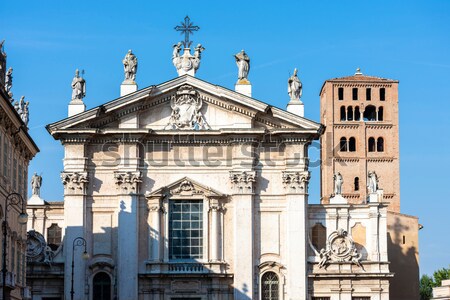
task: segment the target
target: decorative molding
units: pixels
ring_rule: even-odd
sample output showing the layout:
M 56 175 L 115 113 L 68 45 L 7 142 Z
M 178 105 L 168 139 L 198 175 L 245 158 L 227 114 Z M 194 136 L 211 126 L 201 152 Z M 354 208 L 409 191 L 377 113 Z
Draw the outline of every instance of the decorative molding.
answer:
M 230 171 L 230 180 L 234 190 L 239 193 L 253 193 L 253 188 L 254 184 L 256 181 L 256 171 Z
M 116 171 L 114 174 L 115 181 L 117 188 L 126 193 L 135 193 L 138 189 L 138 184 L 142 182 L 142 175 L 140 171 L 131 172 L 131 171 L 124 172 Z
M 88 173 L 86 172 L 63 172 L 62 171 L 61 176 L 62 183 L 64 186 L 65 191 L 76 191 L 78 190 L 83 191 L 86 185 L 89 181 Z
M 285 188 L 289 189 L 289 191 L 294 191 L 295 193 L 306 192 L 307 190 L 307 185 L 309 181 L 310 177 L 310 173 L 307 171 L 301 171 L 303 172 L 295 171 L 282 171 L 282 181 L 284 185 Z
M 340 262 L 338 263 L 346 262 L 354 264 L 364 269 L 361 263 L 362 254 L 358 253 L 356 248 L 352 239 L 344 229 L 340 228 L 329 235 L 327 242 L 326 248 L 321 248 L 319 255 L 320 257 L 319 268 L 326 268 L 332 262 Z

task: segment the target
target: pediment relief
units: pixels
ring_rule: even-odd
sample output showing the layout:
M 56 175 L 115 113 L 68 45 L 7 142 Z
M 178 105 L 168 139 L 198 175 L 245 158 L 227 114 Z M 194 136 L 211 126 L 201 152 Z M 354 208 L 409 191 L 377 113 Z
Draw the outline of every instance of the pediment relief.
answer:
M 199 183 L 187 177 L 185 177 L 165 186 L 158 189 L 153 192 L 149 192 L 144 195 L 148 199 L 158 199 L 177 198 L 194 197 L 221 198 L 225 198 L 226 195 L 208 186 Z

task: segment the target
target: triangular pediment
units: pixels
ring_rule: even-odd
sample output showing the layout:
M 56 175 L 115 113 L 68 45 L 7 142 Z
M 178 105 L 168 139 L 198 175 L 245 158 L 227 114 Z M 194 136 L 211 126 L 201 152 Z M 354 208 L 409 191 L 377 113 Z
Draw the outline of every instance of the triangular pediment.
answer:
M 71 133 L 69 132 L 85 133 L 104 130 L 116 129 L 124 132 L 128 130 L 160 131 L 165 130 L 206 130 L 249 129 L 300 129 L 313 132 L 320 131 L 320 124 L 302 117 L 298 116 L 255 99 L 217 85 L 212 84 L 188 75 L 184 75 L 158 85 L 148 87 L 60 121 L 47 126 L 47 130 L 53 135 L 58 132 Z M 190 126 L 189 122 L 182 123 L 190 118 L 199 124 Z
M 166 186 L 160 188 L 152 192 L 145 195 L 147 199 L 155 198 L 178 197 L 199 197 L 218 198 L 222 198 L 227 196 L 225 194 L 210 187 L 197 182 L 193 180 L 188 177 L 184 177 Z

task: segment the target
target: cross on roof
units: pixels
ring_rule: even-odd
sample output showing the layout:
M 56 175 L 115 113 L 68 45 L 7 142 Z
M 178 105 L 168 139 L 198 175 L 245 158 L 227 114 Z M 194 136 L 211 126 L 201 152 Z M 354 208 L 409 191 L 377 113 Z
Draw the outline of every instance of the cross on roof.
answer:
M 181 34 L 185 33 L 185 39 L 183 43 L 183 44 L 185 48 L 189 48 L 192 42 L 193 41 L 189 41 L 189 34 L 193 34 L 193 31 L 197 31 L 201 28 L 198 26 L 194 26 L 189 17 L 187 15 L 184 19 L 184 24 L 182 21 L 181 26 L 179 25 L 174 28 L 176 31 L 180 31 Z

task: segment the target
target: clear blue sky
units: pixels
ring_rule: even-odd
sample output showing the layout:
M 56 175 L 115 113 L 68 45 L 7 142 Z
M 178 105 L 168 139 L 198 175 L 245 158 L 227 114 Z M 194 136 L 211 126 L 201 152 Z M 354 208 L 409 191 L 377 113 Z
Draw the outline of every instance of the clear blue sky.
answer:
M 14 68 L 13 92 L 17 100 L 23 94 L 30 103 L 30 133 L 42 151 L 32 162 L 29 171 L 43 174 L 42 197 L 47 200 L 62 200 L 63 189 L 58 175 L 62 168 L 63 149 L 59 142 L 53 140 L 43 126 L 67 117 L 67 105 L 71 97 L 70 83 L 77 67 L 86 70 L 87 92 L 85 103 L 91 108 L 118 97 L 123 74 L 121 61 L 127 50 L 132 48 L 139 60 L 137 82 L 141 88 L 169 80 L 177 75 L 171 61 L 172 45 L 183 38 L 172 29 L 188 14 L 193 22 L 202 29 L 193 36 L 194 43 L 202 43 L 206 49 L 196 77 L 233 89 L 236 78 L 236 68 L 232 55 L 244 48 L 253 61 L 249 78 L 253 85 L 253 97 L 284 109 L 287 102 L 286 80 L 296 66 L 299 70 L 299 76 L 303 83 L 303 99 L 307 118 L 319 121 L 319 91 L 324 80 L 353 74 L 358 66 L 364 74 L 400 80 L 401 209 L 403 213 L 419 216 L 424 229 L 420 231 L 420 261 L 421 273 L 430 273 L 437 268 L 448 267 L 450 262 L 450 241 L 448 231 L 450 227 L 450 200 L 444 187 L 450 187 L 450 135 L 447 131 L 450 127 L 450 1 L 287 1 L 276 4 L 272 1 L 219 1 L 174 1 L 169 5 L 162 1 L 55 1 L 4 1 L 0 7 L 0 39 L 6 39 L 5 49 L 8 55 L 8 65 Z M 317 203 L 319 198 L 319 170 L 315 168 L 311 184 L 310 203 Z M 313 149 L 310 154 L 317 157 L 319 151 Z

